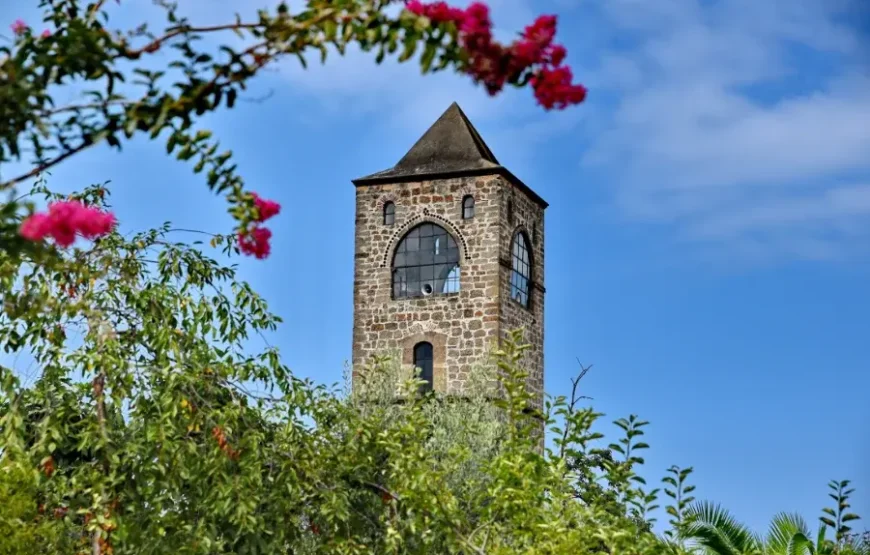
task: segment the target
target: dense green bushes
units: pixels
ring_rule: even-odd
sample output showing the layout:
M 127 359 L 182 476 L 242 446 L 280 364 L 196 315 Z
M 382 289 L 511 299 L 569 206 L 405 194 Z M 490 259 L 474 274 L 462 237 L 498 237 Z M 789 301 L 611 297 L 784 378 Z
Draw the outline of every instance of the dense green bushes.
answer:
M 525 373 L 516 365 L 523 350 L 518 333 L 494 355 L 494 366 L 479 369 L 473 396 L 461 402 L 412 395 L 417 382 L 387 359 L 362 373 L 353 395 L 294 378 L 274 349 L 250 352 L 251 338 L 280 324 L 261 298 L 229 268 L 205 256 L 198 246 L 172 242 L 167 228 L 124 237 L 114 232 L 85 250 L 61 252 L 37 266 L 0 252 L 0 288 L 5 302 L 0 320 L 0 346 L 8 353 L 32 352 L 41 373 L 31 385 L 21 386 L 10 368 L 2 368 L 0 508 L 4 525 L 0 553 L 64 552 L 169 553 L 651 553 L 705 549 L 720 554 L 792 551 L 866 551 L 867 543 L 848 542 L 848 484 L 839 485 L 827 543 L 815 538 L 798 519 L 779 519 L 776 536 L 761 541 L 717 507 L 694 502 L 689 469 L 672 468 L 661 490 L 646 485 L 638 474 L 644 423 L 634 416 L 616 421 L 625 435 L 609 444 L 593 428 L 600 415 L 579 404 L 576 381 L 571 398 L 550 398 L 546 405 L 548 448 L 540 450 L 540 420 L 526 413 Z M 649 531 L 660 492 L 670 518 L 671 527 L 662 538 Z M 80 197 L 89 204 L 99 204 L 106 195 L 93 187 Z M 488 401 L 498 380 L 506 396 L 502 403 Z

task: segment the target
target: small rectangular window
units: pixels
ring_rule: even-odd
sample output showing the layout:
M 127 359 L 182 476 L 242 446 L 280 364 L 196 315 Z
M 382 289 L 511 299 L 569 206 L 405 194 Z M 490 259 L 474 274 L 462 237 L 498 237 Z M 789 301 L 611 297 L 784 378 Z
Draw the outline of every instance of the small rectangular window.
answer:
M 474 198 L 470 195 L 463 197 L 462 206 L 462 219 L 470 219 L 474 217 L 475 213 L 475 202 Z
M 388 226 L 392 226 L 395 222 L 395 204 L 392 202 L 388 202 L 384 204 L 383 211 L 383 221 L 384 225 Z

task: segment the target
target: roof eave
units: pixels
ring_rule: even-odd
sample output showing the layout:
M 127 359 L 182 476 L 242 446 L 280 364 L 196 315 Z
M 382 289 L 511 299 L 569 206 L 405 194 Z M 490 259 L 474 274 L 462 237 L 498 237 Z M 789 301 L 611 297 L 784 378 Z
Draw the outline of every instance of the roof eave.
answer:
M 396 175 L 381 175 L 375 174 L 351 180 L 356 187 L 365 186 L 398 183 L 404 183 L 416 181 L 480 176 L 496 174 L 502 176 L 526 194 L 543 209 L 548 208 L 549 204 L 521 180 L 506 168 L 502 166 L 491 168 L 485 168 L 445 171 L 436 171 L 421 173 L 412 173 Z

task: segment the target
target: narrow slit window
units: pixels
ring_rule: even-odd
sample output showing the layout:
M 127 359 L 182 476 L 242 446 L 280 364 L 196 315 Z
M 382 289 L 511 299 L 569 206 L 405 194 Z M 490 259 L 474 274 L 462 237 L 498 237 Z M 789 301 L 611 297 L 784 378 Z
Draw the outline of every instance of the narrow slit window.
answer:
M 426 382 L 420 386 L 419 393 L 425 393 L 433 390 L 434 381 L 433 374 L 433 346 L 428 342 L 421 342 L 414 346 L 413 358 L 415 367 L 420 369 L 420 373 L 419 378 Z

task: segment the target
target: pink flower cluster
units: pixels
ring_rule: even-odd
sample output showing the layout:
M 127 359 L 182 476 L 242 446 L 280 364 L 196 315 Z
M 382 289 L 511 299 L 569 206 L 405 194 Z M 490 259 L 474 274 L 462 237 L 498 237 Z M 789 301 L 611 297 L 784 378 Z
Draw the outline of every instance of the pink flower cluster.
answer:
M 108 234 L 113 229 L 117 222 L 114 215 L 85 205 L 79 201 L 71 200 L 51 203 L 47 213 L 36 213 L 25 220 L 20 227 L 21 236 L 32 241 L 39 241 L 51 236 L 60 247 L 67 247 L 73 244 L 78 234 L 87 239 L 93 239 Z
M 255 206 L 257 209 L 257 216 L 254 225 L 243 233 L 239 234 L 238 238 L 240 250 L 245 254 L 252 255 L 259 259 L 264 259 L 271 253 L 270 241 L 272 234 L 270 230 L 259 225 L 265 221 L 276 215 L 280 212 L 280 204 L 273 201 L 264 199 L 255 193 L 251 193 L 253 197 Z
M 10 27 L 14 35 L 23 35 L 28 29 L 27 24 L 21 19 L 17 19 Z
M 29 27 L 23 19 L 17 19 L 10 27 L 14 35 L 19 36 L 24 35 L 29 29 Z M 51 31 L 46 29 L 40 35 L 43 39 L 47 38 L 51 36 Z
M 520 39 L 507 46 L 494 42 L 488 6 L 476 1 L 464 9 L 452 7 L 441 1 L 425 4 L 418 0 L 407 0 L 406 9 L 417 15 L 424 16 L 436 23 L 452 22 L 457 26 L 461 43 L 470 56 L 469 72 L 476 81 L 483 84 L 492 96 L 500 92 L 508 81 L 517 78 L 535 65 L 530 81 L 539 104 L 546 109 L 562 108 L 583 102 L 587 93 L 586 88 L 581 85 L 572 83 L 573 76 L 570 68 L 562 65 L 566 54 L 565 47 L 553 43 L 556 31 L 556 17 L 549 15 L 541 16 L 525 29 Z

